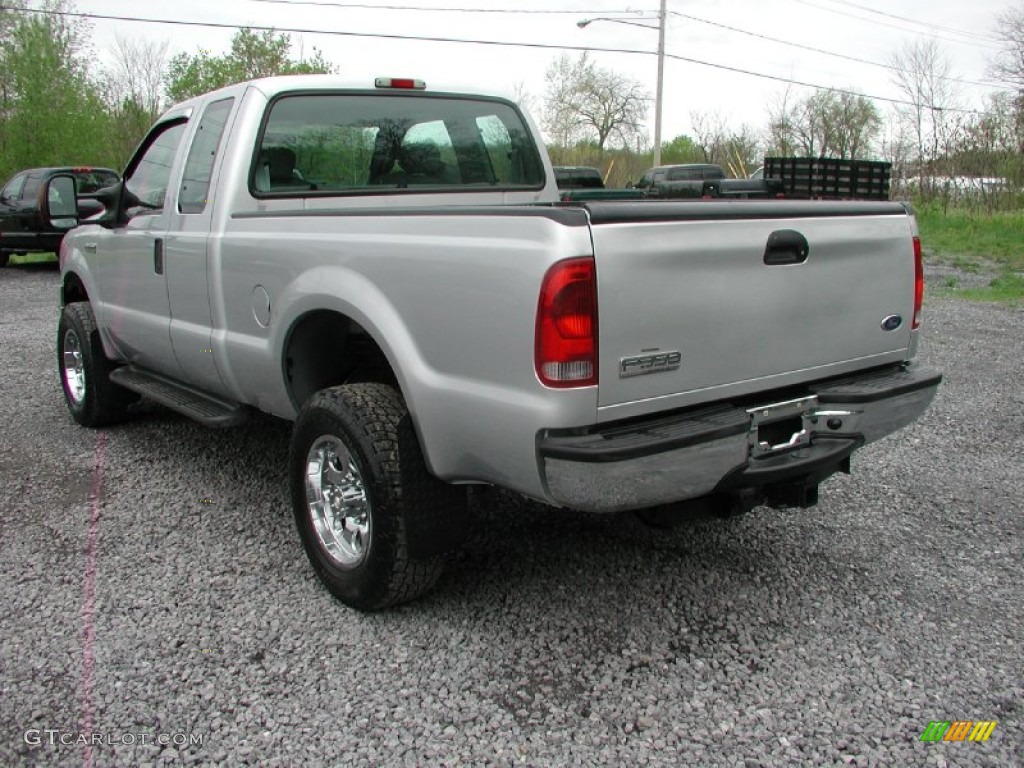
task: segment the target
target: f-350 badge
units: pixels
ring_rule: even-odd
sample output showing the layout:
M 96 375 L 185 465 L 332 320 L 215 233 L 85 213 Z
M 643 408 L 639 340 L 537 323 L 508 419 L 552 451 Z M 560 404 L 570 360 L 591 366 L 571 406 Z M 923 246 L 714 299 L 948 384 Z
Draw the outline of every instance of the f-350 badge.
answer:
M 681 351 L 652 351 L 651 353 L 628 357 L 620 359 L 619 373 L 622 378 L 674 370 L 678 369 L 681 364 Z

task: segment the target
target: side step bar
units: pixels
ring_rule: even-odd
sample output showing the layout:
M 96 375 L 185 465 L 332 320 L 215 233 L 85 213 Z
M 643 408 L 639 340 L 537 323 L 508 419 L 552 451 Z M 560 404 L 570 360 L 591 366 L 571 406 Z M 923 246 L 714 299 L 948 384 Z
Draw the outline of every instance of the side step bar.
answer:
M 247 409 L 242 405 L 217 398 L 170 379 L 129 365 L 117 368 L 109 374 L 110 380 L 118 385 L 142 395 L 205 425 L 213 427 L 229 427 L 237 425 L 246 420 L 248 416 Z

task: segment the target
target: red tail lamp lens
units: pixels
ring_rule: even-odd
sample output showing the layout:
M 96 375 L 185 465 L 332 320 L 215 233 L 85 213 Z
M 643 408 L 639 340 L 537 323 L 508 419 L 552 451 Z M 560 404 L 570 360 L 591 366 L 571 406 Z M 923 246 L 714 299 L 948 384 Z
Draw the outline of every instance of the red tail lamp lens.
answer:
M 542 284 L 538 307 L 535 346 L 535 368 L 540 381 L 547 386 L 560 388 L 590 386 L 598 384 L 597 353 L 597 297 L 595 264 L 592 256 L 559 262 L 549 269 Z

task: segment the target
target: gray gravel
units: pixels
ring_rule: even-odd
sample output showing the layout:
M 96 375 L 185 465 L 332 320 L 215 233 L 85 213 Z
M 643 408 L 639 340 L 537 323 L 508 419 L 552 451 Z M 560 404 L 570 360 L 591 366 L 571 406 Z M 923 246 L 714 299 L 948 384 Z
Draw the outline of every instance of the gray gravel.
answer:
M 477 531 L 430 597 L 389 613 L 364 617 L 334 602 L 314 579 L 294 531 L 286 498 L 287 426 L 268 418 L 231 432 L 208 431 L 157 407 L 145 407 L 135 421 L 103 432 L 104 474 L 96 511 L 92 637 L 87 630 L 90 500 L 98 434 L 73 426 L 59 392 L 53 348 L 57 275 L 52 269 L 0 269 L 0 477 L 0 593 L 0 765 L 259 765 L 263 766 L 376 765 L 1010 766 L 1024 764 L 1024 589 L 1021 585 L 1024 490 L 1024 312 L 945 298 L 928 302 L 922 360 L 946 370 L 946 380 L 932 409 L 920 423 L 857 454 L 853 476 L 832 478 L 814 510 L 758 510 L 736 521 L 694 520 L 671 532 L 653 532 L 628 517 L 602 518 L 548 509 L 497 493 L 479 497 Z M 918 738 L 931 720 L 998 720 L 988 743 L 921 743 Z M 202 746 L 153 745 L 157 734 L 199 734 Z M 114 745 L 61 745 L 86 727 Z M 54 745 L 25 743 L 28 729 L 57 731 Z M 82 691 L 90 646 L 94 656 L 89 694 Z

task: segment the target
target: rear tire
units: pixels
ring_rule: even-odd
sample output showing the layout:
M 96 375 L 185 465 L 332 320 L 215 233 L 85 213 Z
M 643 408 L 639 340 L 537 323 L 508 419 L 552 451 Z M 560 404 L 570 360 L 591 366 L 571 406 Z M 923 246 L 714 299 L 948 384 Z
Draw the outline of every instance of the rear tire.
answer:
M 343 384 L 318 392 L 309 399 L 300 412 L 293 431 L 289 463 L 293 510 L 299 535 L 314 571 L 327 589 L 344 604 L 363 611 L 376 610 L 415 599 L 430 589 L 441 575 L 445 561 L 444 553 L 417 558 L 410 556 L 409 525 L 411 515 L 433 514 L 432 505 L 465 502 L 465 494 L 428 474 L 404 401 L 394 388 L 380 383 Z
M 69 411 L 78 424 L 88 427 L 100 427 L 122 420 L 128 405 L 138 400 L 138 395 L 109 381 L 109 374 L 115 367 L 105 356 L 93 312 L 88 302 L 75 302 L 63 307 L 58 327 L 57 354 L 62 387 Z

